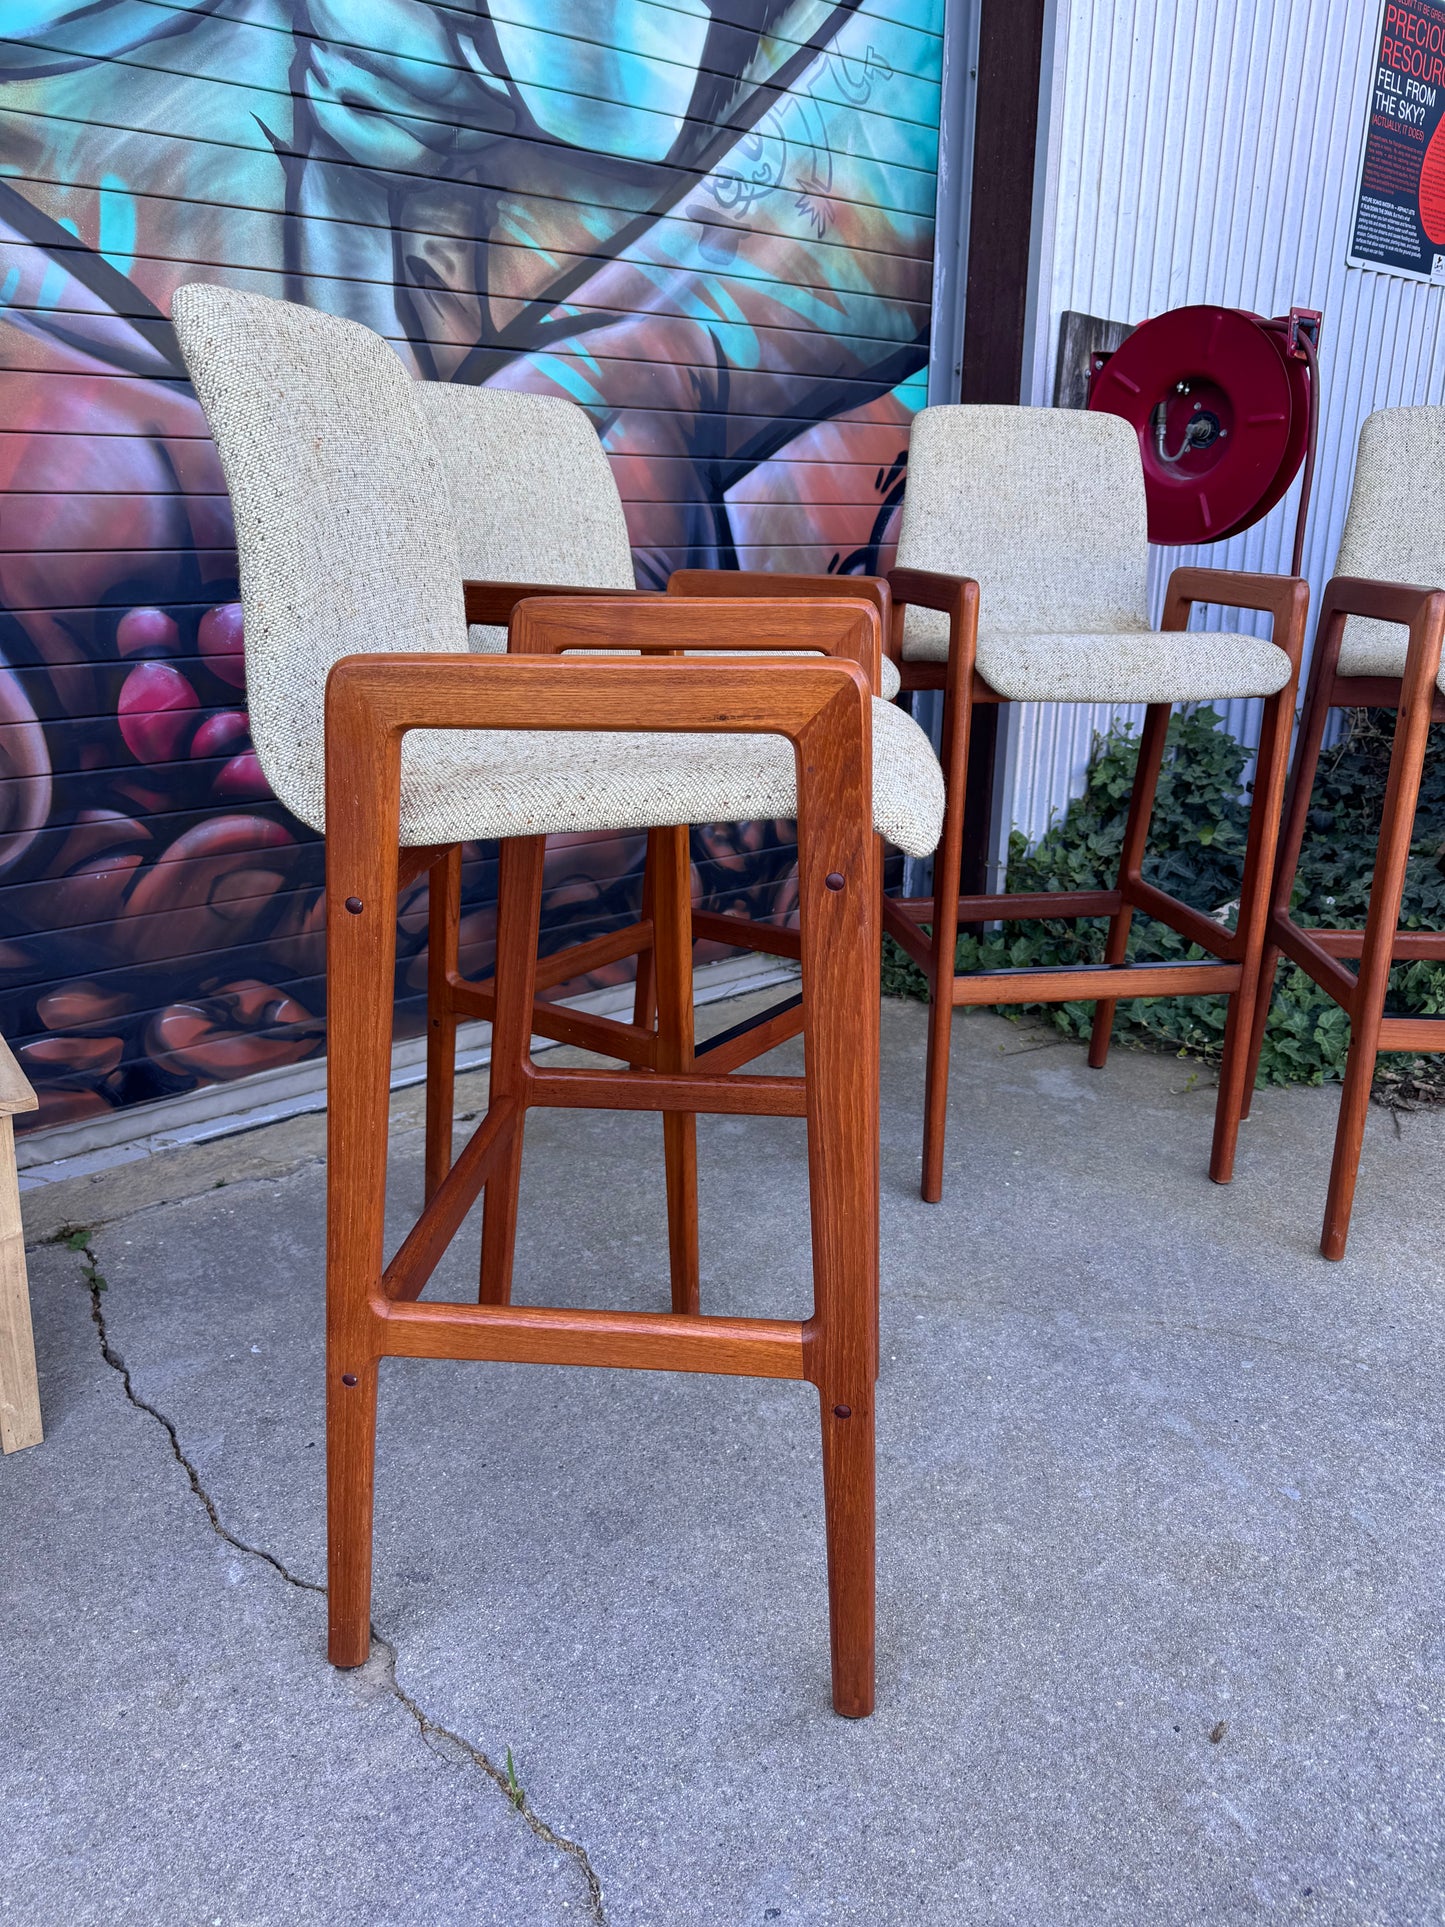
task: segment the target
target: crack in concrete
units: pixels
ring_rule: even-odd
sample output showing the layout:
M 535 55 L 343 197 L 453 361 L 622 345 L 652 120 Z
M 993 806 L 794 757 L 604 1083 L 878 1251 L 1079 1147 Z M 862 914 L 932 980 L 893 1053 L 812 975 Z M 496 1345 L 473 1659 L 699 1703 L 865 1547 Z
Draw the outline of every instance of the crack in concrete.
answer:
M 598 1927 L 607 1927 L 601 1883 L 584 1846 L 553 1829 L 530 1805 L 513 1772 L 509 1751 L 507 1770 L 498 1766 L 485 1752 L 431 1716 L 398 1681 L 398 1647 L 371 1624 L 371 1641 L 383 1657 L 382 1677 L 389 1692 L 410 1715 L 430 1753 L 447 1764 L 457 1764 L 455 1754 L 461 1754 L 496 1786 L 541 1841 L 575 1861 L 585 1883 L 591 1912 Z M 71 1227 L 51 1240 L 67 1245 L 83 1259 L 83 1275 L 103 1362 L 119 1376 L 128 1402 L 163 1428 L 175 1460 L 185 1474 L 216 1535 L 234 1550 L 267 1564 L 288 1586 L 326 1598 L 327 1587 L 294 1574 L 276 1555 L 239 1537 L 225 1525 L 194 1464 L 183 1448 L 175 1422 L 136 1391 L 128 1365 L 112 1343 L 101 1300 L 107 1285 L 90 1244 L 90 1227 Z M 437 1744 L 439 1740 L 455 1751 L 451 1755 Z

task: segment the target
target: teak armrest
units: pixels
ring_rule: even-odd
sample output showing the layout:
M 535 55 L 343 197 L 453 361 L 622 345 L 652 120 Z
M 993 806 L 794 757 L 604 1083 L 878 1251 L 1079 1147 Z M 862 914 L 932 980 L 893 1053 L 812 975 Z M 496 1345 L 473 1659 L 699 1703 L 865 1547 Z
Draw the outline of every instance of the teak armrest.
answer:
M 893 654 L 901 659 L 902 614 L 909 604 L 945 613 L 950 617 L 950 643 L 961 633 L 972 611 L 972 627 L 976 630 L 980 591 L 978 581 L 969 577 L 910 568 L 895 568 L 888 577 L 895 609 Z
M 506 626 L 516 605 L 526 599 L 563 596 L 612 597 L 640 596 L 651 592 L 623 589 L 590 588 L 581 586 L 474 580 L 463 581 L 465 620 L 469 625 Z
M 878 610 L 881 621 L 884 651 L 891 653 L 892 597 L 887 578 L 879 576 L 808 574 L 761 571 L 681 569 L 672 573 L 667 592 L 692 597 L 736 598 L 749 597 L 819 600 L 834 599 L 869 600 Z
M 726 599 L 744 597 L 822 599 L 868 599 L 886 616 L 892 604 L 888 579 L 880 576 L 814 574 L 753 570 L 679 569 L 669 577 L 668 593 L 692 597 L 705 596 Z
M 899 567 L 889 572 L 887 579 L 895 604 L 905 606 L 911 604 L 950 614 L 963 607 L 971 589 L 976 599 L 979 591 L 976 579 L 955 574 L 904 567 Z
M 1187 630 L 1190 608 L 1196 604 L 1259 611 L 1273 616 L 1272 640 L 1288 657 L 1297 672 L 1302 658 L 1309 599 L 1308 583 L 1300 577 L 1188 566 L 1173 570 L 1166 591 L 1162 627 L 1166 630 Z
M 878 687 L 883 625 L 875 601 L 837 596 L 818 599 L 702 596 L 670 594 L 636 599 L 619 610 L 616 599 L 550 598 L 519 604 L 514 614 L 509 646 L 511 655 L 555 655 L 586 650 L 675 656 L 678 652 L 799 657 L 805 651 L 856 664 L 869 679 L 870 690 Z
M 1321 609 L 1321 627 L 1332 615 L 1357 616 L 1377 619 L 1409 627 L 1419 618 L 1430 616 L 1432 601 L 1445 606 L 1445 590 L 1371 579 L 1336 576 L 1327 583 Z
M 1401 707 L 1423 697 L 1440 720 L 1441 696 L 1435 686 L 1440 671 L 1442 642 L 1445 637 L 1445 590 L 1373 579 L 1336 576 L 1328 582 L 1322 603 L 1311 670 L 1311 688 L 1318 688 L 1327 706 Z M 1410 635 L 1402 675 L 1339 677 L 1338 666 L 1348 618 L 1355 615 L 1405 627 Z
M 948 614 L 950 620 L 950 645 L 969 625 L 976 632 L 980 587 L 974 578 L 941 572 L 907 568 L 894 568 L 887 578 L 895 606 L 895 655 L 901 655 L 902 614 L 909 604 Z
M 902 664 L 902 632 L 906 606 L 914 605 L 945 613 L 949 619 L 949 644 L 947 686 L 951 692 L 966 688 L 973 683 L 981 589 L 976 578 L 903 566 L 890 571 L 888 579 L 895 607 L 889 653 Z
M 410 729 L 453 729 L 783 734 L 797 743 L 841 697 L 847 710 L 857 701 L 865 745 L 870 738 L 869 687 L 864 671 L 854 660 L 790 661 L 766 665 L 698 660 L 588 662 L 536 660 L 551 649 L 538 645 L 532 625 L 552 618 L 533 611 L 525 619 L 523 651 L 505 656 L 423 652 L 371 653 L 342 657 L 332 666 L 326 682 L 328 823 L 334 790 L 350 804 L 375 795 L 371 745 L 390 742 L 390 756 L 399 757 L 399 739 Z M 616 650 L 641 646 L 628 628 L 605 638 L 594 633 L 592 645 Z M 562 648 L 587 646 L 586 633 L 562 640 Z M 671 635 L 667 647 L 692 646 L 689 638 Z M 876 621 L 875 611 L 859 609 L 859 616 Z M 666 614 L 688 606 L 677 601 Z

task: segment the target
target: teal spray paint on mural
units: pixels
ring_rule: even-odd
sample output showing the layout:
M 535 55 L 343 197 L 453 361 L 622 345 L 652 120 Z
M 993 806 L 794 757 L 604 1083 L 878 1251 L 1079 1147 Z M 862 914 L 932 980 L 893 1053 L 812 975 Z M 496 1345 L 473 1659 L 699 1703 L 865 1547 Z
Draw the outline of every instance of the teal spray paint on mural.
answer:
M 102 177 L 99 186 L 98 250 L 111 267 L 121 274 L 128 274 L 133 266 L 136 241 L 137 221 L 135 204 L 119 177 L 108 174 Z

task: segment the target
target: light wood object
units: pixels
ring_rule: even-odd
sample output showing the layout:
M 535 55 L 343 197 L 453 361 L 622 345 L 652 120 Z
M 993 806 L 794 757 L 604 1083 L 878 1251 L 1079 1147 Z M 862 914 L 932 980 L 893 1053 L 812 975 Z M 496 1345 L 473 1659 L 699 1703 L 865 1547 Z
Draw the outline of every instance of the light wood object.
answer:
M 41 1442 L 42 1431 L 14 1141 L 14 1116 L 37 1109 L 37 1098 L 6 1044 L 0 1038 L 0 1448 L 6 1454 Z

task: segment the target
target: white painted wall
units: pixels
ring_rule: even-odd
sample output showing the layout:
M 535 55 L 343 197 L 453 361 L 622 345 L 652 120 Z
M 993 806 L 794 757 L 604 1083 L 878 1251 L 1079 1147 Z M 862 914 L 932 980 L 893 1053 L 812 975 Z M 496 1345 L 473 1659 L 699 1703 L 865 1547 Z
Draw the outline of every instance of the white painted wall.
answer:
M 1045 182 L 1037 236 L 1039 266 L 1023 400 L 1051 401 L 1059 316 L 1068 309 L 1134 322 L 1186 303 L 1213 302 L 1278 315 L 1294 303 L 1322 309 L 1322 433 L 1305 564 L 1316 601 L 1330 575 L 1346 511 L 1359 423 L 1375 407 L 1445 400 L 1442 289 L 1344 265 L 1379 7 L 1375 0 L 1057 0 Z M 1079 789 L 1094 734 L 1121 711 L 1030 705 L 1012 711 L 1003 790 L 1013 823 L 1034 838 Z M 1156 591 L 1179 561 L 1276 572 L 1289 568 L 1298 484 L 1268 518 L 1240 537 L 1205 549 L 1156 551 Z M 1252 741 L 1257 705 L 1229 705 L 1229 728 Z M 1240 618 L 1211 610 L 1206 626 L 1239 626 Z

